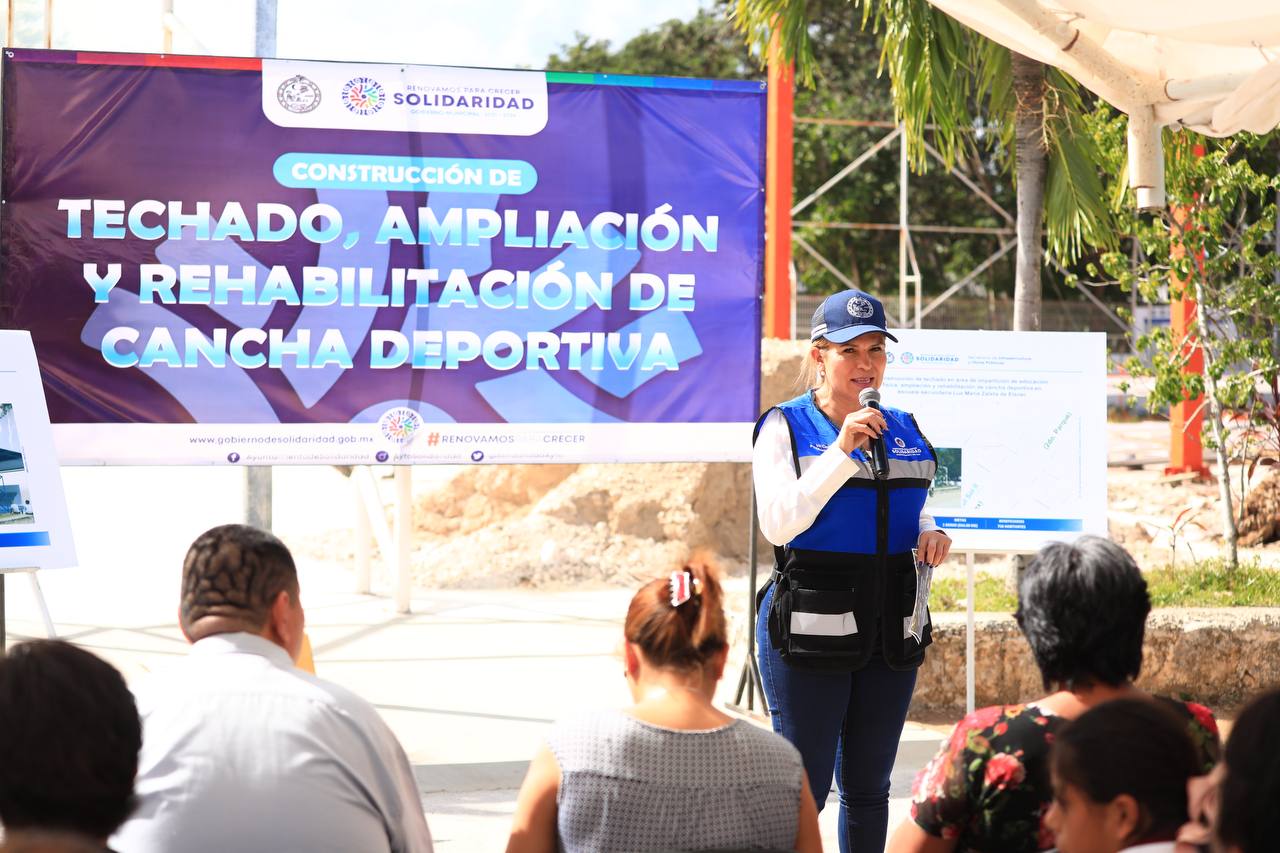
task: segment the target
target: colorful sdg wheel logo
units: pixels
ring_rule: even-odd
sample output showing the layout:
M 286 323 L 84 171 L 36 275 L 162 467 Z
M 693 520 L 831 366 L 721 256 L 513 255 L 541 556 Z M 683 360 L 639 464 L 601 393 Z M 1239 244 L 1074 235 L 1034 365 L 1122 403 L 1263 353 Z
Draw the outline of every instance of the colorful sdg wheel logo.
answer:
M 419 413 L 407 407 L 398 407 L 387 410 L 380 418 L 379 425 L 383 436 L 388 440 L 397 444 L 406 444 L 411 441 L 422 427 L 423 421 Z
M 387 94 L 381 84 L 371 78 L 362 76 L 349 80 L 342 89 L 341 100 L 349 111 L 359 115 L 370 115 L 380 111 L 387 99 Z

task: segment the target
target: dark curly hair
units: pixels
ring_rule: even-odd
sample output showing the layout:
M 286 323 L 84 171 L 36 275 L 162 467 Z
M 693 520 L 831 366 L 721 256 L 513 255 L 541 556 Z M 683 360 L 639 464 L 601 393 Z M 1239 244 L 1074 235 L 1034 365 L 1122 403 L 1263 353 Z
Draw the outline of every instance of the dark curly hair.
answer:
M 77 832 L 95 839 L 106 839 L 124 822 L 135 806 L 133 790 L 142 738 L 141 726 L 132 694 L 118 671 L 92 653 L 60 640 L 36 640 L 16 645 L 0 661 L 0 820 L 8 831 L 44 829 Z
M 1018 583 L 1018 608 L 1014 616 L 1030 646 L 1047 690 L 1058 684 L 1069 688 L 1097 683 L 1116 686 L 1139 676 L 1146 620 L 1151 608 L 1146 582 L 1132 557 L 1121 546 L 1101 537 L 1085 536 L 1072 543 L 1049 543 L 1030 560 Z
M 272 604 L 282 590 L 297 596 L 298 584 L 296 568 L 289 550 L 277 537 L 266 531 L 240 524 L 232 524 L 216 527 L 200 535 L 190 547 L 184 560 L 180 617 L 183 630 L 195 639 L 194 625 L 198 620 L 212 616 L 225 617 L 255 629 L 265 624 Z

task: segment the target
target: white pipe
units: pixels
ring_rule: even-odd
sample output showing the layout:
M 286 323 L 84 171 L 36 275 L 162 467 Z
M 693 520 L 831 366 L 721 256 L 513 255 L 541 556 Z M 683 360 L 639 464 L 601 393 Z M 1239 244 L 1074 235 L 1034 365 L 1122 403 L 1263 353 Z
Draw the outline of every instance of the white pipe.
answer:
M 902 130 L 900 125 L 887 134 L 834 175 L 807 197 L 792 207 L 791 213 L 793 217 L 805 209 L 830 189 L 870 159 L 893 140 Z
M 1232 93 L 1251 77 L 1252 73 L 1230 73 L 1215 75 L 1194 79 L 1170 79 L 1165 82 L 1165 91 L 1170 101 L 1190 101 L 1213 100 Z
M 277 54 L 278 13 L 277 0 L 257 0 L 255 7 L 255 56 L 262 58 L 274 58 Z
M 55 639 L 57 636 L 54 624 L 39 582 L 37 570 L 33 569 L 28 572 L 33 593 L 42 617 L 48 639 Z
M 1035 0 L 996 0 L 999 4 L 1053 44 L 1061 52 L 1054 63 L 1124 112 L 1129 112 L 1139 106 L 1168 101 L 1161 81 L 1121 63 L 1080 30 L 1064 23 L 1052 12 L 1044 8 Z
M 367 516 L 372 526 L 372 533 L 381 553 L 383 560 L 389 563 L 393 558 L 395 552 L 390 528 L 385 515 L 385 507 L 372 474 L 368 466 L 356 466 L 352 472 L 352 478 L 363 495 Z
M 899 317 L 901 323 L 905 324 L 908 316 L 907 267 L 908 219 L 908 152 L 905 126 L 900 126 L 899 139 L 900 143 L 900 160 L 899 229 Z
M 1127 135 L 1129 184 L 1135 191 L 1137 206 L 1141 209 L 1159 209 L 1165 207 L 1164 156 L 1161 126 L 1156 123 L 1152 107 L 1146 106 L 1133 111 L 1129 114 Z
M 372 529 L 368 511 L 358 485 L 355 479 L 355 470 L 349 479 L 354 505 L 353 509 L 356 521 L 354 550 L 356 566 L 356 592 L 360 594 L 369 594 L 372 589 L 371 553 Z
M 410 563 L 412 536 L 412 468 L 406 464 L 395 467 L 396 501 L 396 535 L 397 539 L 395 597 L 396 612 L 406 614 L 411 612 L 411 580 Z
M 205 53 L 211 52 L 203 42 L 172 12 L 164 13 L 162 21 L 169 35 L 167 42 L 170 46 L 170 53 L 172 49 L 172 34 L 180 33 L 193 43 L 194 47 L 199 51 Z
M 970 715 L 975 709 L 976 680 L 975 667 L 975 552 L 969 550 L 966 554 L 966 586 L 967 590 L 966 613 L 966 713 Z
M 163 32 L 163 40 L 162 53 L 169 54 L 173 52 L 173 37 L 174 31 L 169 20 L 174 17 L 174 0 L 161 0 L 161 20 Z

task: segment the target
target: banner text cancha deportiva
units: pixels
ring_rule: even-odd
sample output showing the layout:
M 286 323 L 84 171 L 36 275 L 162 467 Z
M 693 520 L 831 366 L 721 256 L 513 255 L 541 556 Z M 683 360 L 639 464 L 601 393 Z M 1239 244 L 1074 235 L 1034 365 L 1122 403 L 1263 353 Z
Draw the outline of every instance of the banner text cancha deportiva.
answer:
M 553 310 L 614 307 L 614 276 L 609 272 L 565 274 L 562 263 L 551 263 L 539 271 L 490 268 L 474 282 L 465 269 L 392 268 L 384 290 L 369 267 L 304 266 L 297 277 L 284 265 L 272 266 L 263 277 L 255 266 L 145 263 L 138 266 L 137 295 L 141 304 L 464 308 Z M 429 207 L 416 208 L 416 228 L 404 208 L 390 205 L 373 240 L 377 244 L 476 246 L 487 240 L 500 240 L 507 247 L 630 249 L 713 253 L 717 250 L 719 217 L 673 216 L 665 203 L 647 215 L 602 211 L 584 224 L 575 211 L 533 211 L 532 228 L 522 233 L 519 211 L 453 207 L 440 216 Z M 679 361 L 667 333 L 493 331 L 484 337 L 467 330 L 416 330 L 410 336 L 396 330 L 372 329 L 368 335 L 370 368 L 454 369 L 478 358 L 492 369 L 603 370 L 607 364 L 619 369 L 679 370 Z M 67 239 L 81 239 L 87 229 L 94 239 L 180 239 L 187 228 L 197 241 L 281 242 L 299 234 L 313 244 L 331 243 L 341 237 L 347 249 L 362 238 L 358 231 L 345 232 L 340 210 L 318 202 L 298 212 L 283 203 L 258 202 L 251 217 L 238 202 L 227 202 L 214 219 L 212 202 L 200 201 L 188 206 L 179 201 L 59 198 Z M 355 366 L 351 353 L 357 349 L 338 329 L 298 330 L 289 338 L 282 330 L 213 328 L 208 334 L 189 326 L 176 341 L 170 329 L 115 326 L 102 335 L 101 357 L 113 367 L 196 367 L 200 365 L 280 368 L 290 359 L 296 367 Z M 628 276 L 627 309 L 639 312 L 658 310 L 689 312 L 695 310 L 694 273 L 632 273 Z M 123 278 L 123 264 L 84 263 L 83 274 L 97 304 L 106 303 Z

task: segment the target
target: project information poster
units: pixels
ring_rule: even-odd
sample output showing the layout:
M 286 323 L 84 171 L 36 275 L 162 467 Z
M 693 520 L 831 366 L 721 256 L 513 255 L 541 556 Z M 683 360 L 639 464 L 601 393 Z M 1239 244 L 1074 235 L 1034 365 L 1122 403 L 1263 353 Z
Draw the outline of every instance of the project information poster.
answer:
M 0 331 L 0 570 L 38 568 L 60 568 L 76 565 L 76 556 L 54 444 L 31 336 L 23 331 Z
M 0 287 L 0 326 L 31 330 L 64 463 L 332 464 L 581 461 L 744 460 L 750 457 L 749 426 L 758 414 L 759 296 L 762 275 L 764 86 L 760 83 L 393 65 L 11 50 L 4 52 L 3 283 Z
M 1070 540 L 1087 533 L 1106 535 L 1106 354 L 1104 333 L 931 330 L 892 330 L 900 343 L 888 342 L 889 361 L 882 390 L 884 403 L 913 412 L 940 460 L 926 509 L 953 538 L 955 550 L 1034 550 L 1049 540 Z

